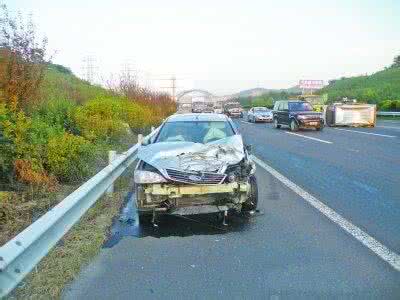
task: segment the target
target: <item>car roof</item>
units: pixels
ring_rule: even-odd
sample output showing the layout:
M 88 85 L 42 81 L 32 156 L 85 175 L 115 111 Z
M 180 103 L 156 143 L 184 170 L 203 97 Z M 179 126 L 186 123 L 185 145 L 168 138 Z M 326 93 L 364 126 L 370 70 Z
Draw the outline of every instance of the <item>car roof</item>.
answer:
M 267 109 L 267 107 L 253 107 L 253 109 L 259 109 L 260 108 Z
M 194 121 L 227 121 L 228 117 L 222 114 L 208 113 L 189 113 L 187 114 L 175 114 L 169 117 L 166 121 L 167 122 L 175 122 Z

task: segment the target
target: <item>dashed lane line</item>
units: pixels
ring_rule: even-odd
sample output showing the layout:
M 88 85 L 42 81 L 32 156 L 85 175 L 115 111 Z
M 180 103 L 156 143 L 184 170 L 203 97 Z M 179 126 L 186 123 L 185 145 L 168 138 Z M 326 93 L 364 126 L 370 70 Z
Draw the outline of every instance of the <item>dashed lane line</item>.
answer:
M 328 144 L 332 144 L 332 142 L 330 141 L 320 139 L 312 137 L 299 134 L 293 132 L 285 131 L 288 135 L 289 134 L 301 137 L 312 140 Z
M 338 130 L 351 132 L 363 134 L 370 135 L 385 137 L 391 138 L 395 138 L 396 136 L 381 134 L 376 133 L 366 132 L 361 131 L 353 130 L 338 128 L 331 128 L 337 130 Z
M 346 219 L 299 186 L 294 183 L 258 158 L 252 155 L 252 159 L 261 167 L 268 172 L 291 190 L 302 198 L 330 220 L 340 227 L 370 250 L 396 270 L 400 272 L 400 255 L 394 252 L 352 223 Z

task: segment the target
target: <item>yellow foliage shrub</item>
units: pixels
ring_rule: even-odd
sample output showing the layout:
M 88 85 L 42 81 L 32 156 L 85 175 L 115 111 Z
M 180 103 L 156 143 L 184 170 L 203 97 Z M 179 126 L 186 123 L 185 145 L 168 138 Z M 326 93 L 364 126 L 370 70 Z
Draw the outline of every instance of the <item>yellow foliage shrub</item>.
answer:
M 76 182 L 90 175 L 93 170 L 93 166 L 95 159 L 95 146 L 81 136 L 76 136 L 69 133 L 64 133 L 63 135 L 54 137 L 49 140 L 47 152 L 47 167 L 53 175 L 54 174 L 59 179 L 63 181 Z

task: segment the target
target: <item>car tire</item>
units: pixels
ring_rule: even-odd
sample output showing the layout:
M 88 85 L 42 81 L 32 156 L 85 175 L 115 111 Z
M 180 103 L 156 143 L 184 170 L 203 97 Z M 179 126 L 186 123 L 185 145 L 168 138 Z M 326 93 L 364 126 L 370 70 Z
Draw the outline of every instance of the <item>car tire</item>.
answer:
M 277 118 L 274 118 L 273 120 L 274 128 L 279 129 L 281 126 L 278 122 Z
M 322 124 L 318 127 L 316 127 L 316 131 L 322 131 L 324 127 L 324 125 Z
M 253 211 L 257 209 L 258 201 L 258 189 L 257 180 L 255 176 L 253 175 L 249 177 L 250 189 L 250 194 L 246 202 L 243 203 L 242 207 L 242 211 Z
M 139 224 L 144 225 L 146 225 L 151 224 L 152 216 L 151 214 L 145 213 L 139 213 L 138 211 L 138 218 Z
M 290 130 L 296 132 L 294 131 L 298 131 L 299 130 L 299 126 L 298 125 L 294 119 L 292 119 L 290 123 Z

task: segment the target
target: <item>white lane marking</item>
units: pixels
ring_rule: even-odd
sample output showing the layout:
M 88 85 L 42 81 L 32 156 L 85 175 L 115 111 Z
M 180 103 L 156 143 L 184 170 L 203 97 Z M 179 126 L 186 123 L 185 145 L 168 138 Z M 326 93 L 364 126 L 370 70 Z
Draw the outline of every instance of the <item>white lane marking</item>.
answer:
M 400 272 L 400 255 L 394 252 L 352 223 L 346 219 L 299 186 L 294 183 L 258 158 L 252 155 L 252 159 L 260 166 L 268 172 L 286 186 L 301 197 L 312 206 L 360 242 L 379 257 L 390 265 L 396 270 Z
M 375 127 L 384 128 L 395 129 L 400 130 L 400 127 L 386 126 L 377 126 Z
M 322 140 L 317 138 L 312 137 L 299 134 L 287 131 L 286 132 L 287 134 L 291 134 L 297 136 L 309 139 L 317 141 L 328 144 L 332 144 L 332 142 L 326 140 Z
M 362 134 L 373 135 L 378 136 L 391 138 L 395 138 L 396 136 L 381 134 L 366 132 L 353 130 L 337 128 L 332 128 L 332 129 L 344 131 L 353 132 Z

